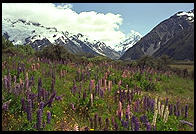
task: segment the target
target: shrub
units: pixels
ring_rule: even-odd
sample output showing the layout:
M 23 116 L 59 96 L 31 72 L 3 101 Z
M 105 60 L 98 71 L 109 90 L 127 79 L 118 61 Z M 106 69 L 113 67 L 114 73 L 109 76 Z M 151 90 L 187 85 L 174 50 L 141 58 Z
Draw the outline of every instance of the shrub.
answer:
M 36 55 L 39 57 L 43 57 L 53 60 L 59 60 L 64 59 L 62 60 L 71 59 L 76 59 L 76 57 L 72 54 L 67 51 L 66 48 L 60 45 L 51 45 L 47 46 L 41 50 L 36 52 Z
M 13 47 L 14 46 L 12 42 L 7 39 L 3 36 L 2 37 L 2 49 L 7 49 L 5 48 Z

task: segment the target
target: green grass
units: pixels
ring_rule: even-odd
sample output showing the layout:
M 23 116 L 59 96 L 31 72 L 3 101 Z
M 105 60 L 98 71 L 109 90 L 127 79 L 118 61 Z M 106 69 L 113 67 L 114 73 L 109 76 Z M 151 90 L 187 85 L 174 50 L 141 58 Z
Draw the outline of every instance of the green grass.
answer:
M 116 104 L 114 101 L 114 94 L 117 89 L 118 91 L 118 85 L 114 83 L 120 81 L 118 80 L 122 80 L 121 89 L 125 90 L 127 85 L 129 85 L 131 91 L 134 89 L 136 85 L 142 90 L 142 95 L 135 95 L 131 104 L 132 109 L 136 99 L 141 98 L 145 95 L 155 98 L 155 96 L 159 96 L 164 100 L 167 96 L 169 99 L 169 103 L 176 103 L 179 99 L 182 106 L 189 105 L 189 115 L 187 120 L 194 123 L 194 81 L 187 78 L 183 78 L 173 75 L 169 77 L 163 74 L 150 75 L 150 74 L 143 75 L 136 73 L 127 78 L 123 78 L 122 75 L 123 70 L 113 67 L 109 67 L 97 64 L 92 65 L 90 68 L 92 71 L 89 79 L 87 75 L 85 80 L 81 81 L 76 81 L 76 84 L 79 90 L 80 82 L 82 85 L 81 99 L 79 99 L 77 93 L 75 96 L 71 93 L 71 89 L 73 86 L 73 81 L 77 76 L 76 72 L 80 67 L 83 72 L 87 65 L 79 64 L 78 68 L 70 64 L 65 65 L 52 63 L 52 65 L 45 63 L 40 62 L 40 69 L 36 71 L 32 71 L 31 65 L 38 62 L 37 60 L 33 62 L 29 62 L 30 57 L 10 57 L 3 54 L 2 62 L 7 61 L 7 66 L 2 71 L 2 77 L 8 73 L 8 69 L 12 76 L 17 74 L 17 67 L 19 62 L 23 62 L 25 65 L 25 70 L 29 72 L 29 77 L 34 76 L 35 81 L 35 85 L 31 88 L 33 93 L 37 93 L 37 86 L 38 78 L 41 77 L 42 79 L 42 87 L 49 91 L 51 90 L 51 83 L 52 79 L 50 74 L 49 76 L 50 69 L 55 69 L 56 81 L 55 88 L 58 96 L 64 95 L 61 101 L 54 101 L 51 107 L 45 107 L 43 113 L 43 118 L 46 122 L 46 113 L 48 110 L 52 112 L 52 119 L 51 124 L 46 124 L 46 126 L 43 130 L 49 131 L 56 130 L 74 130 L 74 125 L 78 124 L 80 128 L 87 126 L 90 127 L 89 117 L 94 117 L 95 112 L 102 117 L 103 123 L 107 117 L 108 118 L 115 117 L 115 119 L 119 124 L 120 130 L 124 130 L 116 116 L 116 111 L 118 107 L 118 101 Z M 33 116 L 33 120 L 31 123 L 27 121 L 26 113 L 21 113 L 21 105 L 20 100 L 24 93 L 17 96 L 12 93 L 11 94 L 6 91 L 2 85 L 2 94 L 3 98 L 2 103 L 12 99 L 8 112 L 3 111 L 2 116 L 2 128 L 9 131 L 14 130 L 20 130 L 25 131 L 31 130 L 35 131 L 34 126 L 36 122 L 36 112 L 38 108 L 38 104 L 36 104 L 34 109 Z M 113 80 L 113 86 L 111 92 L 106 92 L 103 98 L 97 95 L 93 103 L 93 106 L 90 106 L 89 102 L 90 98 L 89 87 L 89 83 L 90 79 L 95 79 L 96 73 L 99 79 L 103 78 L 106 71 L 110 71 L 111 76 L 108 76 L 107 80 Z M 193 130 L 193 128 L 186 126 L 181 126 L 179 123 L 179 119 L 173 116 L 168 118 L 168 123 L 164 124 L 161 118 L 158 118 L 157 125 L 157 130 L 161 131 L 170 130 L 176 131 L 181 130 Z M 148 119 L 152 122 L 153 113 L 145 111 L 137 112 L 139 113 L 133 111 L 133 114 L 139 117 L 144 114 L 148 115 Z M 63 78 L 60 78 L 60 72 L 61 68 L 67 72 Z M 87 97 L 85 101 L 82 100 L 82 94 L 85 89 L 87 92 Z M 75 105 L 76 111 L 73 111 L 70 106 L 70 102 Z M 20 77 L 24 82 L 25 75 L 24 73 L 20 73 Z M 99 57 L 95 59 L 101 63 L 104 59 Z M 127 102 L 124 103 L 123 110 L 127 106 Z M 156 82 L 155 81 L 156 78 L 160 78 L 160 81 Z M 140 130 L 145 130 L 144 125 Z M 152 78 L 152 82 L 149 81 L 149 78 Z M 110 125 L 110 130 L 114 130 L 113 129 Z M 88 60 L 92 62 L 93 58 Z M 110 60 L 106 63 L 110 64 Z M 93 93 L 96 89 L 92 89 Z M 146 90 L 148 87 L 148 91 Z

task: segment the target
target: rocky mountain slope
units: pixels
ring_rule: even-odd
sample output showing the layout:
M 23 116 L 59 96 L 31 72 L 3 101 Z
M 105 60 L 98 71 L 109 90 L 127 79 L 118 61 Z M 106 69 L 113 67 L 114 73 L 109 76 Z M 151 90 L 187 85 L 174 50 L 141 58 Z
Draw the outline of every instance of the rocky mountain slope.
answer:
M 184 59 L 194 60 L 194 10 L 192 10 L 188 12 L 179 12 L 169 18 L 165 20 L 159 24 L 140 40 L 132 47 L 127 50 L 121 57 L 122 60 L 129 59 L 134 60 L 139 58 L 145 55 L 153 56 L 154 57 L 158 57 L 162 55 L 167 55 L 171 58 L 178 60 L 186 60 Z

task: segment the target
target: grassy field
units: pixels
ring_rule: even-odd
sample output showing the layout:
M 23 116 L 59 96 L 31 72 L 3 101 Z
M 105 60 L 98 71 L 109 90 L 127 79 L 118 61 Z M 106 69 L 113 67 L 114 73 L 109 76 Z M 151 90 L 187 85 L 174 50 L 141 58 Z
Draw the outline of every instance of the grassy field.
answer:
M 181 70 L 186 69 L 187 69 L 189 73 L 194 70 L 194 65 L 187 65 L 181 64 L 178 64 L 174 65 L 168 65 L 172 68 L 177 68 Z
M 125 124 L 121 123 L 128 121 L 130 123 L 134 116 L 139 120 L 139 131 L 146 131 L 146 127 L 139 118 L 144 115 L 147 116 L 148 123 L 152 124 L 155 111 L 151 105 L 144 106 L 145 102 L 143 98 L 148 97 L 150 105 L 157 96 L 164 105 L 167 97 L 169 101 L 168 104 L 175 105 L 178 101 L 180 109 L 188 105 L 188 118 L 184 117 L 185 112 L 181 112 L 181 116 L 169 115 L 168 120 L 165 124 L 163 118 L 158 114 L 156 125 L 156 131 L 193 131 L 193 127 L 186 125 L 182 125 L 178 120 L 185 120 L 194 124 L 194 80 L 187 78 L 183 78 L 176 75 L 171 72 L 162 72 L 152 69 L 150 70 L 146 68 L 142 71 L 137 68 L 128 68 L 120 65 L 116 65 L 112 62 L 100 61 L 102 62 L 94 64 L 93 59 L 89 59 L 90 63 L 86 64 L 82 63 L 78 64 L 70 61 L 63 64 L 58 62 L 54 63 L 48 61 L 50 60 L 41 61 L 37 58 L 33 57 L 14 57 L 3 55 L 2 66 L 2 103 L 4 104 L 11 99 L 11 101 L 7 109 L 3 107 L 2 116 L 2 131 L 35 131 L 39 130 L 50 131 L 75 131 L 77 125 L 80 131 L 84 131 L 84 128 L 100 131 L 106 130 L 111 131 L 124 131 L 136 129 L 129 124 L 129 129 Z M 21 99 L 24 98 L 27 108 L 31 106 L 27 105 L 28 96 L 25 91 L 29 90 L 33 95 L 38 95 L 38 79 L 41 78 L 42 84 L 40 90 L 49 92 L 49 99 L 56 90 L 56 95 L 52 102 L 52 106 L 46 105 L 42 110 L 42 117 L 38 118 L 37 112 L 40 108 L 40 104 L 41 100 L 45 104 L 50 101 L 44 95 L 39 98 L 39 95 L 33 99 L 33 107 L 30 111 L 32 120 L 31 121 L 27 118 L 28 112 L 22 108 Z M 117 94 L 117 92 L 124 92 L 128 90 L 129 87 L 132 97 L 129 102 L 125 93 Z M 185 67 L 189 70 L 193 69 L 193 66 L 181 65 L 170 65 L 172 66 L 181 68 Z M 123 103 L 120 112 L 124 114 L 120 117 L 116 113 L 119 109 L 120 100 Z M 95 113 L 102 119 L 102 123 L 95 122 L 94 120 Z M 130 119 L 126 118 L 126 111 L 129 103 L 130 107 Z M 51 122 L 47 124 L 47 112 L 51 111 Z M 6 80 L 12 84 L 10 89 L 5 86 L 5 82 Z M 28 86 L 30 87 L 22 86 L 22 85 L 27 83 L 27 81 L 35 83 Z M 119 128 L 116 129 L 112 122 L 112 116 L 115 122 Z M 18 68 L 21 67 L 24 63 L 24 71 L 20 72 Z M 37 127 L 40 118 L 41 118 L 41 128 Z M 54 87 L 54 92 L 52 89 L 52 81 L 55 80 Z M 19 84 L 21 88 L 17 91 L 15 87 Z M 7 79 L 10 73 L 12 80 L 7 80 Z M 112 87 L 109 86 L 109 81 L 112 81 Z M 109 126 L 107 123 L 107 118 L 109 121 Z M 13 79 L 16 75 L 16 81 Z M 35 68 L 31 67 L 35 64 Z M 61 74 L 64 70 L 65 74 Z M 25 75 L 28 71 L 28 76 Z M 93 97 L 91 100 L 91 93 Z M 93 123 L 89 120 L 92 119 Z

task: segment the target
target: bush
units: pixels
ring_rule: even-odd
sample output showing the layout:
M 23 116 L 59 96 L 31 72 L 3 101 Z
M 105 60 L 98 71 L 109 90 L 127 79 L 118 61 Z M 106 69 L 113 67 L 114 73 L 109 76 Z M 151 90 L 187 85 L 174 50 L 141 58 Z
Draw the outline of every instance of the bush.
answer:
M 27 44 L 28 45 L 16 45 L 17 49 L 21 52 L 26 55 L 31 55 L 35 53 L 35 50 L 33 49 L 31 45 Z
M 7 49 L 5 48 L 13 47 L 14 46 L 12 42 L 8 40 L 3 36 L 2 37 L 2 49 Z
M 61 60 L 72 59 L 76 59 L 76 57 L 72 54 L 67 51 L 66 48 L 60 45 L 51 45 L 47 46 L 41 50 L 36 52 L 36 55 L 39 57 L 43 57 L 53 60 Z

